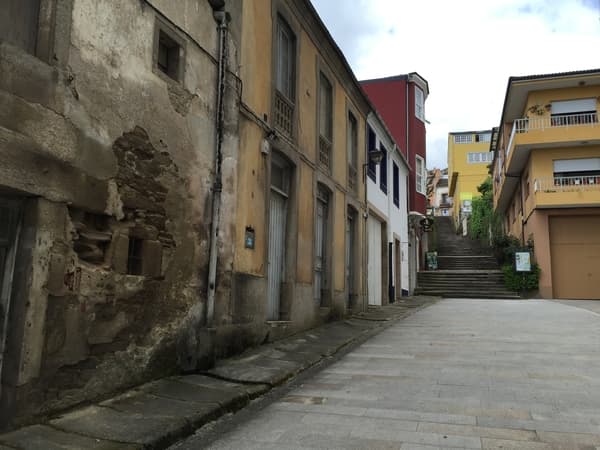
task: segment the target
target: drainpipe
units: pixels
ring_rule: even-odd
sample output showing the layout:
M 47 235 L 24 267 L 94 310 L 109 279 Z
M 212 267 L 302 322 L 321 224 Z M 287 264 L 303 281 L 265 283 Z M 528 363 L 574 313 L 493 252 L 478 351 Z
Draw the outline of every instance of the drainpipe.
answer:
M 206 321 L 206 325 L 212 328 L 214 319 L 214 309 L 216 285 L 216 276 L 218 249 L 217 248 L 222 188 L 222 147 L 224 128 L 224 97 L 226 85 L 227 55 L 227 46 L 228 24 L 230 17 L 224 10 L 224 2 L 210 2 L 214 9 L 213 16 L 218 25 L 218 62 L 217 95 L 215 125 L 215 146 L 214 150 L 215 164 L 215 172 L 212 190 L 212 220 L 210 240 Z

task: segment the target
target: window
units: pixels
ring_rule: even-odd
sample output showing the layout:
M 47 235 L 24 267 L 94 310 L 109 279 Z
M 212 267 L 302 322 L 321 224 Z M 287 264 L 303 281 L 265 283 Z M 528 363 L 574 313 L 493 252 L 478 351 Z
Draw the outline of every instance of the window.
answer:
M 356 117 L 348 110 L 347 139 L 347 147 L 348 169 L 348 187 L 352 190 L 356 190 L 357 179 L 357 149 L 358 129 Z
M 275 67 L 275 79 L 276 89 L 274 97 L 274 123 L 277 129 L 287 135 L 291 137 L 293 133 L 293 125 L 295 98 L 295 89 L 296 41 L 296 37 L 287 23 L 281 16 L 278 16 L 276 27 L 276 36 L 277 34 L 275 56 L 276 60 Z
M 0 14 L 0 41 L 6 41 L 26 51 L 31 54 L 36 54 L 36 47 L 39 27 L 38 24 L 40 8 L 40 0 L 4 0 L 2 3 L 2 14 Z
M 468 153 L 467 154 L 467 159 L 468 163 L 491 163 L 493 160 L 493 152 L 470 152 Z
M 393 164 L 392 168 L 393 176 L 393 202 L 396 207 L 399 207 L 399 169 L 396 163 L 394 161 Z
M 321 71 L 319 74 L 319 94 L 318 103 L 319 133 L 319 162 L 328 168 L 331 168 L 332 133 L 333 123 L 333 88 L 331 83 L 327 77 Z
M 142 275 L 142 264 L 143 260 L 142 256 L 143 240 L 135 237 L 130 237 L 129 240 L 128 250 L 127 269 L 127 274 L 136 275 Z
M 559 186 L 583 185 L 596 184 L 600 184 L 600 158 L 578 158 L 580 159 L 558 160 L 553 161 L 554 181 L 554 185 Z
M 491 140 L 491 133 L 480 133 L 475 135 L 475 141 L 484 143 L 492 141 Z
M 590 98 L 588 99 L 583 99 L 563 101 L 556 101 L 551 103 L 551 126 L 564 126 L 586 124 L 598 122 L 596 107 L 596 98 Z
M 441 196 L 441 204 L 443 205 L 447 205 L 449 202 L 449 198 L 448 194 L 444 193 Z
M 372 128 L 368 126 L 367 134 L 367 138 L 366 159 L 368 164 L 367 169 L 367 173 L 369 177 L 374 182 L 376 182 L 376 164 L 370 160 L 369 156 L 369 152 L 377 149 L 376 135 Z
M 380 183 L 380 188 L 383 192 L 387 194 L 387 151 L 385 147 L 381 144 L 382 159 L 379 166 L 380 174 L 379 185 Z
M 157 19 L 155 43 L 154 63 L 157 73 L 166 75 L 169 78 L 176 81 L 183 81 L 184 55 L 184 42 L 170 26 Z
M 295 99 L 295 54 L 296 38 L 289 26 L 281 16 L 278 16 L 277 25 L 277 45 L 276 78 L 276 87 L 279 92 L 284 95 L 286 99 L 293 103 Z
M 423 92 L 419 87 L 415 86 L 415 116 L 420 119 L 420 120 L 425 121 L 424 105 L 424 96 Z
M 426 190 L 426 185 L 425 187 L 426 179 L 425 166 L 424 159 L 417 155 L 416 158 L 415 170 L 416 182 L 416 190 L 418 193 L 425 194 Z
M 460 134 L 458 135 L 454 135 L 454 143 L 457 144 L 468 143 L 472 143 L 472 134 Z

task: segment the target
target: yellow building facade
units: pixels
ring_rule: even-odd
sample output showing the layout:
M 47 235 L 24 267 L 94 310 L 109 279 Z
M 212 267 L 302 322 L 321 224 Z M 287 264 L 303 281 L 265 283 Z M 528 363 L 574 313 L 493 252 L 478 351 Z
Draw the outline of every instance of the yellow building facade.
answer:
M 493 158 L 489 151 L 491 135 L 491 129 L 481 131 L 451 132 L 448 136 L 448 155 L 449 195 L 453 200 L 452 215 L 456 227 L 463 226 L 463 233 L 466 233 L 466 218 L 470 214 L 472 199 L 481 195 L 477 189 L 488 175 L 488 167 Z
M 240 79 L 244 87 L 241 99 L 240 151 L 237 169 L 239 180 L 237 191 L 237 241 L 229 244 L 237 248 L 232 268 L 238 296 L 234 320 L 269 323 L 270 338 L 312 326 L 323 320 L 344 315 L 350 310 L 363 309 L 364 303 L 366 250 L 365 209 L 365 180 L 362 169 L 365 159 L 366 120 L 370 106 L 341 52 L 329 35 L 309 1 L 256 0 L 243 3 L 243 17 Z
M 600 95 L 600 70 L 524 77 L 510 77 L 508 84 L 493 166 L 495 208 L 504 216 L 506 231 L 521 240 L 522 244 L 533 247 L 534 257 L 541 268 L 539 294 L 546 298 L 581 299 L 600 299 L 600 125 L 597 120 Z

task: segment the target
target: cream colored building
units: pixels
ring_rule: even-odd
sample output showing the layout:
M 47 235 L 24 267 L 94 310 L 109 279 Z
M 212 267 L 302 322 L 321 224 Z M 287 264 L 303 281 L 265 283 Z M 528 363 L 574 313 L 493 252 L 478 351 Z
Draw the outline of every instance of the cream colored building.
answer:
M 533 248 L 534 257 L 541 269 L 539 291 L 544 298 L 581 299 L 600 299 L 600 127 L 598 121 L 600 90 L 600 70 L 583 71 L 509 78 L 496 148 L 493 168 L 494 202 L 497 211 L 504 216 L 505 231 L 520 239 L 522 244 Z

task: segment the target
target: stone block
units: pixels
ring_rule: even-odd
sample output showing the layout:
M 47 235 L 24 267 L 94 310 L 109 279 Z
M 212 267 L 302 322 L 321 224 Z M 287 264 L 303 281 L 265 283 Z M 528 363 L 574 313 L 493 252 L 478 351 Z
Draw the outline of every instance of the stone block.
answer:
M 144 240 L 142 246 L 142 275 L 150 277 L 158 277 L 162 275 L 162 244 L 158 241 Z
M 50 256 L 50 260 L 48 272 L 48 279 L 47 288 L 50 295 L 59 296 L 65 294 L 65 279 L 66 259 L 64 253 L 53 252 Z
M 129 244 L 129 236 L 122 234 L 117 234 L 114 238 L 112 245 L 112 266 L 116 272 L 123 274 L 127 273 L 128 250 Z

